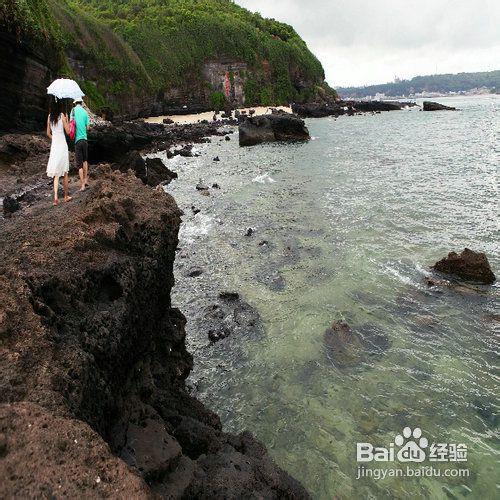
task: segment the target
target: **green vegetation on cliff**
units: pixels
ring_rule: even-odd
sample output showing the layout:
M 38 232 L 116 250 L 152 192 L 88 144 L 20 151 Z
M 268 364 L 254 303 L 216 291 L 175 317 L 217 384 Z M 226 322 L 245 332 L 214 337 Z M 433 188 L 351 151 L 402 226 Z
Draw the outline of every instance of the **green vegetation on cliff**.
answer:
M 0 10 L 0 20 L 19 36 L 48 42 L 63 55 L 59 74 L 75 77 L 79 81 L 96 108 L 110 107 L 124 113 L 126 106 L 139 108 L 141 102 L 157 103 L 165 96 L 177 95 L 181 105 L 183 96 L 189 96 L 193 102 L 210 105 L 214 94 L 220 99 L 220 88 L 212 88 L 204 75 L 204 66 L 206 62 L 239 63 L 246 65 L 247 70 L 241 75 L 246 104 L 279 104 L 308 100 L 320 93 L 334 93 L 324 82 L 324 72 L 320 63 L 291 26 L 252 13 L 229 0 L 3 0 Z
M 300 97 L 299 78 L 309 90 L 314 84 L 320 84 L 325 76 L 320 63 L 308 49 L 305 43 L 290 26 L 252 13 L 227 0 L 70 0 L 71 5 L 83 7 L 108 25 L 128 42 L 139 56 L 158 90 L 174 86 L 184 86 L 192 80 L 197 81 L 202 79 L 201 70 L 204 62 L 211 59 L 229 58 L 247 63 L 251 71 L 251 79 L 264 88 L 264 96 L 261 91 L 249 96 L 253 104 L 267 99 L 274 103 L 284 103 Z

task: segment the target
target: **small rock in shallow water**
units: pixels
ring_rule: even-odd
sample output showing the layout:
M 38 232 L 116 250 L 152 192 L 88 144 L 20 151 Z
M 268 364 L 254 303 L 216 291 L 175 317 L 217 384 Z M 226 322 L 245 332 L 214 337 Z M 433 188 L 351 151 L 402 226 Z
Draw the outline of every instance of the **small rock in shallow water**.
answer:
M 221 159 L 217 156 L 213 158 L 214 163 L 215 162 L 219 162 L 220 160 Z
M 195 206 L 191 206 L 191 209 L 194 215 L 195 215 L 201 212 L 201 209 L 196 208 Z
M 190 269 L 187 274 L 188 277 L 198 277 L 202 275 L 203 273 L 203 269 L 195 267 Z
M 226 134 L 225 139 L 226 141 L 230 141 L 232 139 L 227 135 Z
M 245 234 L 245 236 L 249 237 L 253 235 L 255 232 L 255 231 L 252 227 L 248 228 Z
M 363 349 L 359 337 L 352 332 L 348 324 L 342 321 L 334 321 L 331 326 L 325 331 L 323 339 L 327 351 L 327 355 L 336 366 L 340 368 L 355 366 L 361 361 L 361 356 Z
M 200 179 L 197 185 L 196 184 L 196 189 L 200 191 L 208 191 L 209 189 L 209 187 Z
M 236 292 L 224 291 L 219 294 L 219 298 L 225 300 L 238 300 L 239 298 L 239 294 Z
M 484 284 L 492 284 L 497 279 L 492 271 L 488 260 L 485 254 L 481 252 L 476 252 L 466 248 L 460 253 L 450 252 L 447 256 L 436 263 L 433 267 L 434 270 L 445 274 L 453 275 L 459 278 Z
M 206 307 L 204 315 L 200 319 L 200 326 L 207 334 L 211 342 L 217 342 L 231 335 L 240 335 L 246 338 L 257 335 L 262 335 L 263 331 L 262 322 L 259 313 L 251 306 L 243 300 L 237 292 L 232 292 L 224 291 L 219 294 L 218 302 Z
M 339 368 L 345 368 L 357 366 L 369 355 L 371 356 L 381 354 L 388 350 L 391 344 L 389 338 L 375 326 L 367 324 L 362 326 L 355 331 L 351 330 L 350 326 L 345 321 L 334 321 L 329 329 L 325 331 L 323 339 L 327 352 L 327 357 Z
M 216 189 L 220 189 L 220 185 L 217 183 L 213 183 L 212 186 L 212 188 Z

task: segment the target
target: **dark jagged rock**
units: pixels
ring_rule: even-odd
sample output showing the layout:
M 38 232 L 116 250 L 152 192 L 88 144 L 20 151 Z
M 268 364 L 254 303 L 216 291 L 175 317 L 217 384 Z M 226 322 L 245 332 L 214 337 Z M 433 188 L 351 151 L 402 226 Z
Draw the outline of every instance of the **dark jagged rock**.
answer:
M 342 106 L 336 103 L 308 103 L 302 104 L 294 103 L 292 106 L 292 111 L 301 117 L 306 118 L 319 118 L 331 116 L 337 116 L 342 115 L 346 112 Z
M 497 279 L 492 271 L 488 260 L 485 254 L 481 252 L 476 252 L 466 248 L 459 254 L 455 252 L 450 252 L 447 257 L 443 258 L 434 265 L 433 269 L 442 273 L 452 275 L 465 280 L 486 284 L 491 284 Z
M 21 208 L 19 201 L 15 198 L 11 196 L 6 196 L 3 200 L 3 210 L 4 216 L 9 216 L 13 213 L 17 211 Z
M 249 227 L 246 232 L 245 235 L 245 236 L 249 237 L 253 235 L 255 232 L 255 230 L 253 228 Z
M 428 101 L 424 101 L 423 104 L 423 110 L 426 111 L 450 110 L 456 110 L 456 108 L 440 104 L 440 103 Z
M 220 189 L 220 185 L 217 183 L 213 183 L 212 186 L 212 188 L 216 189 Z
M 300 104 L 293 103 L 292 108 L 293 112 L 304 118 L 318 118 L 332 116 L 338 116 L 346 114 L 352 115 L 358 112 L 375 112 L 401 110 L 403 103 L 383 101 L 336 101 L 334 102 L 323 102 Z
M 263 446 L 246 432 L 237 436 L 222 432 L 220 418 L 187 393 L 185 381 L 192 367 L 192 356 L 185 350 L 185 317 L 171 306 L 170 293 L 174 283 L 173 264 L 181 219 L 178 207 L 167 193 L 147 187 L 132 174 L 101 168 L 91 187 L 62 209 L 47 210 L 46 200 L 20 213 L 16 219 L 4 219 L 0 250 L 0 388 L 0 496 L 90 498 L 99 497 L 154 498 L 240 498 L 250 495 L 262 498 L 309 498 L 304 488 L 274 464 Z M 257 312 L 237 298 L 225 297 L 218 300 L 223 314 L 211 317 L 214 328 L 226 327 L 231 333 L 252 333 L 261 328 Z
M 162 123 L 166 125 L 170 125 L 175 123 L 172 119 L 168 118 L 164 118 L 162 121 Z
M 256 116 L 248 118 L 239 125 L 239 142 L 240 146 L 249 146 L 267 142 L 286 141 L 305 141 L 311 138 L 303 120 L 296 116 L 288 113 L 281 112 L 276 114 Z
M 356 111 L 366 112 L 387 111 L 393 111 L 402 109 L 402 104 L 396 102 L 378 101 L 346 101 L 345 103 L 348 107 L 352 107 Z
M 230 141 L 231 139 L 229 135 L 226 135 L 225 137 L 225 141 Z
M 147 158 L 145 162 L 147 177 L 147 184 L 151 186 L 156 186 L 162 183 L 164 184 L 168 184 L 174 179 L 178 179 L 178 174 L 167 167 L 160 158 Z
M 208 185 L 205 184 L 202 179 L 200 179 L 196 186 L 196 190 L 201 191 L 208 191 L 209 189 Z
M 177 173 L 172 171 L 166 167 L 160 158 L 150 158 L 144 159 L 138 151 L 132 151 L 122 159 L 119 163 L 115 164 L 115 168 L 123 172 L 130 170 L 132 170 L 136 176 L 146 184 L 153 187 L 163 183 L 168 184 L 174 179 L 178 177 Z
M 147 184 L 147 178 L 146 163 L 144 159 L 141 154 L 137 151 L 130 151 L 117 165 L 118 169 L 123 172 L 125 172 L 131 169 L 137 177 Z
M 190 144 L 184 146 L 178 150 L 174 151 L 174 155 L 177 154 L 183 157 L 188 157 L 199 156 L 195 153 L 193 153 L 193 146 L 194 145 Z
M 0 131 L 22 130 L 27 131 L 39 130 L 46 119 L 46 88 L 50 82 L 51 77 L 55 76 L 59 60 L 56 47 L 45 38 L 45 43 L 32 43 L 32 39 L 20 41 L 20 37 L 8 15 L 9 5 L 3 2 L 0 20 L 0 59 L 2 63 L 0 70 L 0 77 L 2 81 L 2 94 L 0 98 Z
M 214 163 L 215 162 L 219 162 L 220 160 L 221 159 L 217 156 L 213 158 Z
M 188 141 L 195 142 L 201 142 L 206 136 L 219 135 L 218 124 L 197 124 L 166 126 L 162 124 L 149 123 L 139 120 L 118 124 L 106 124 L 93 126 L 89 133 L 89 154 L 91 163 L 106 162 L 120 162 L 129 151 L 134 150 L 142 151 L 148 149 L 168 150 L 174 144 Z M 188 145 L 176 150 L 175 154 L 180 154 L 184 156 L 191 156 L 192 145 Z
M 239 293 L 235 292 L 228 291 L 224 291 L 219 294 L 219 298 L 223 300 L 231 301 L 234 300 L 238 300 L 240 297 Z
M 194 267 L 190 269 L 189 269 L 187 273 L 187 276 L 190 277 L 197 277 L 201 276 L 204 272 L 203 269 L 202 269 L 198 267 Z

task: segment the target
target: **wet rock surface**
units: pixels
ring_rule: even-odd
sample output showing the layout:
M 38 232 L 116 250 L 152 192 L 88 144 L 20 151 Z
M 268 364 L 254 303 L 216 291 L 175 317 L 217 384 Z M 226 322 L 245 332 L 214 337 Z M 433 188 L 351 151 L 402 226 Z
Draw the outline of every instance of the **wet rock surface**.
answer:
M 456 110 L 456 108 L 440 104 L 440 103 L 429 101 L 424 101 L 423 104 L 423 110 L 426 111 L 430 111 L 449 110 Z
M 250 146 L 266 142 L 287 141 L 305 141 L 311 139 L 305 124 L 298 116 L 283 112 L 269 115 L 265 115 L 250 117 L 240 123 L 239 128 L 239 142 L 240 146 Z
M 247 336 L 260 337 L 263 333 L 263 327 L 259 313 L 245 301 L 235 292 L 223 292 L 219 294 L 217 301 L 206 307 L 200 325 L 207 333 L 208 338 L 212 342 L 217 342 L 231 335 L 238 336 L 242 335 Z
M 147 184 L 151 186 L 157 186 L 158 184 L 162 184 L 166 185 L 170 183 L 174 179 L 178 178 L 178 174 L 167 167 L 160 158 L 147 158 L 145 161 L 146 166 L 147 178 Z
M 4 216 L 8 216 L 21 208 L 19 201 L 14 197 L 10 196 L 6 196 L 3 200 L 3 210 Z
M 338 101 L 309 103 L 303 104 L 299 104 L 293 103 L 292 108 L 293 112 L 304 118 L 318 118 L 332 116 L 340 116 L 346 114 L 353 114 L 361 112 L 375 112 L 400 110 L 403 104 L 394 102 L 374 101 Z
M 444 274 L 451 275 L 464 280 L 485 284 L 491 284 L 495 282 L 496 278 L 492 271 L 488 260 L 485 254 L 481 252 L 476 252 L 467 248 L 465 248 L 461 253 L 451 252 L 447 256 L 436 263 L 433 267 L 434 270 Z
M 77 194 L 72 202 L 49 210 L 46 202 L 37 203 L 1 222 L 0 325 L 0 428 L 2 456 L 0 463 L 0 496 L 41 497 L 45 496 L 88 497 L 105 496 L 147 498 L 157 495 L 172 498 L 308 498 L 306 490 L 273 463 L 262 445 L 247 433 L 235 436 L 222 432 L 219 417 L 186 392 L 185 381 L 192 367 L 192 357 L 185 349 L 184 315 L 171 307 L 170 292 L 173 285 L 173 266 L 181 214 L 171 196 L 148 187 L 134 175 L 101 167 L 89 190 Z M 234 335 L 259 329 L 258 315 L 235 294 L 224 294 L 216 301 L 220 312 L 210 317 L 215 329 L 224 325 Z
M 328 359 L 338 368 L 343 369 L 358 366 L 370 356 L 382 354 L 388 350 L 391 344 L 387 335 L 380 331 L 375 327 L 371 325 L 364 325 L 354 330 L 344 321 L 334 321 L 330 327 L 324 332 L 323 339 Z
M 139 120 L 117 124 L 106 124 L 93 127 L 89 133 L 89 154 L 91 162 L 118 162 L 131 150 L 141 151 L 146 150 L 168 150 L 172 145 L 184 142 L 202 142 L 206 136 L 222 134 L 218 131 L 219 123 L 213 123 L 182 125 L 169 125 L 148 123 Z M 183 156 L 192 156 L 192 144 L 179 147 L 174 154 L 179 154 Z

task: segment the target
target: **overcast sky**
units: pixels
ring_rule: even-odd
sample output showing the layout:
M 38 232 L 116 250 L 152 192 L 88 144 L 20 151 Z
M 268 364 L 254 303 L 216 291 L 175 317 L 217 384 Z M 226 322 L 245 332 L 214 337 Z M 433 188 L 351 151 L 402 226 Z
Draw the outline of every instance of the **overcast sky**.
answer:
M 238 4 L 269 17 L 291 24 L 305 40 L 312 51 L 321 61 L 325 69 L 327 81 L 333 86 L 360 85 L 392 81 L 394 77 L 409 78 L 418 75 L 467 71 L 485 71 L 500 69 L 500 0 L 255 0 L 235 0 Z

